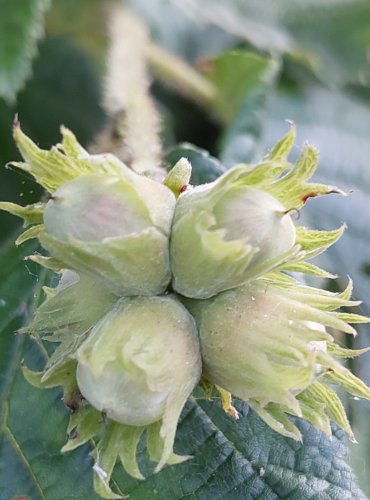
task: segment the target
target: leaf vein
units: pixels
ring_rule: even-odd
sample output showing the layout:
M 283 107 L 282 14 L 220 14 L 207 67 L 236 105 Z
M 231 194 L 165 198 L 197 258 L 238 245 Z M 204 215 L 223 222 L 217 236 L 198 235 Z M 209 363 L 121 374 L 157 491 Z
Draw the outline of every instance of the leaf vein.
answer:
M 246 457 L 244 456 L 243 451 L 238 448 L 237 443 L 233 442 L 230 438 L 219 429 L 205 409 L 198 405 L 198 407 L 208 421 L 217 431 L 238 455 L 239 457 L 253 469 L 258 477 L 260 468 L 266 468 L 266 464 L 258 464 L 255 460 L 251 461 Z M 304 477 L 308 479 L 315 479 L 324 482 L 328 486 L 324 489 L 326 490 L 333 488 L 338 488 L 345 492 L 352 492 L 348 489 L 329 481 L 327 478 L 314 476 L 314 474 L 310 474 L 306 472 L 300 472 L 296 470 L 273 463 L 273 467 L 296 477 Z M 271 491 L 279 497 L 278 491 L 276 491 L 275 487 L 269 480 L 269 474 L 267 473 L 262 477 L 265 483 Z
M 26 467 L 40 495 L 43 500 L 47 500 L 47 499 L 37 478 L 31 466 L 31 465 L 18 442 L 8 426 L 9 425 L 4 425 L 3 430 L 5 436 L 8 440 Z

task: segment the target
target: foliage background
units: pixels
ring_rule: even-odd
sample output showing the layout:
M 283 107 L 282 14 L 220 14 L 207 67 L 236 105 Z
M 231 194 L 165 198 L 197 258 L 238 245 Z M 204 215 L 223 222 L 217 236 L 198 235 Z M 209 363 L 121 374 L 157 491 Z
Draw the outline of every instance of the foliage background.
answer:
M 355 281 L 355 297 L 362 299 L 361 313 L 370 314 L 370 74 L 368 61 L 370 45 L 370 4 L 365 0 L 308 0 L 304 3 L 285 0 L 151 0 L 130 0 L 125 2 L 144 17 L 156 42 L 205 73 L 222 90 L 220 99 L 207 111 L 154 77 L 153 92 L 164 117 L 163 136 L 169 165 L 184 152 L 194 162 L 194 183 L 210 179 L 218 174 L 221 167 L 203 148 L 229 166 L 236 162 L 258 160 L 287 129 L 286 119 L 295 120 L 299 132 L 295 155 L 306 140 L 318 147 L 322 155 L 317 179 L 354 192 L 346 198 L 333 197 L 309 201 L 301 216 L 314 228 L 333 229 L 346 222 L 349 229 L 321 263 L 341 277 L 326 286 L 343 288 L 348 275 Z M 74 131 L 83 145 L 89 145 L 108 122 L 102 104 L 104 57 L 107 44 L 104 19 L 111 0 L 55 0 L 50 7 L 45 0 L 3 0 L 0 4 L 0 144 L 0 199 L 24 203 L 36 201 L 41 194 L 29 177 L 4 167 L 8 161 L 18 158 L 11 136 L 11 124 L 16 111 L 26 132 L 44 148 L 58 141 L 61 122 Z M 231 498 L 367 498 L 357 487 L 344 459 L 348 442 L 338 430 L 330 440 L 300 421 L 304 439 L 303 447 L 274 434 L 244 405 L 240 405 L 243 420 L 236 425 L 220 412 L 218 404 L 198 400 L 187 405 L 180 428 L 177 449 L 195 456 L 192 462 L 166 470 L 140 484 L 116 469 L 116 486 L 136 499 Z M 0 400 L 1 410 L 0 465 L 0 500 L 24 495 L 37 499 L 95 498 L 91 488 L 91 461 L 88 447 L 61 457 L 59 450 L 65 438 L 66 413 L 58 391 L 43 393 L 26 385 L 18 368 L 23 357 L 31 367 L 41 367 L 48 352 L 25 337 L 12 335 L 27 319 L 40 295 L 40 288 L 49 278 L 22 260 L 31 248 L 14 249 L 12 242 L 19 227 L 13 218 L 0 211 Z M 370 404 L 349 398 L 345 403 L 359 444 L 350 445 L 350 461 L 364 494 L 370 497 Z M 351 364 L 354 371 L 370 384 L 370 354 Z M 215 55 L 234 48 L 248 52 L 244 59 L 228 54 L 217 68 L 206 62 Z M 370 329 L 362 326 L 359 337 L 348 340 L 354 348 L 370 345 Z M 44 24 L 45 35 L 35 49 Z

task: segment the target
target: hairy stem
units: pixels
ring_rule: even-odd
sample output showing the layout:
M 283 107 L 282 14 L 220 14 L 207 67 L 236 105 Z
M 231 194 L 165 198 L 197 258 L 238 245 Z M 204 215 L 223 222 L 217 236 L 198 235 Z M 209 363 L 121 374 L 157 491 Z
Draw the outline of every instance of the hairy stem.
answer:
M 150 82 L 146 66 L 146 47 L 148 43 L 148 37 L 145 27 L 134 14 L 117 5 L 112 11 L 109 24 L 110 46 L 107 58 L 107 72 L 105 86 L 105 107 L 109 114 L 116 122 L 116 132 L 119 136 L 116 146 L 116 154 L 122 158 L 136 172 L 156 178 L 164 178 L 164 173 L 160 167 L 161 149 L 161 144 L 159 136 L 160 128 L 160 119 L 154 104 L 149 94 Z

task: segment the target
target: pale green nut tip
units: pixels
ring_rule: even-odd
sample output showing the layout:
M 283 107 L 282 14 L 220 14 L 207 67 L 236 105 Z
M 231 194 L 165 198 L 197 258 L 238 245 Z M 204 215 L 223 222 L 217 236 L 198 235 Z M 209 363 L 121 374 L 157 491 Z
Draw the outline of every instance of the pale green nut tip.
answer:
M 175 194 L 176 198 L 178 198 L 180 194 L 186 190 L 189 184 L 192 170 L 191 164 L 187 159 L 183 157 L 176 163 L 165 178 L 163 183 Z

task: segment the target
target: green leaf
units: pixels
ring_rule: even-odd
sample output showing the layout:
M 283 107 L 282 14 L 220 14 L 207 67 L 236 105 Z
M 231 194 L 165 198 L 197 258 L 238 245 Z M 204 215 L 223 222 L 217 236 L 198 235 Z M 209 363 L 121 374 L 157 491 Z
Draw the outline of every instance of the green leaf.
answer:
M 287 54 L 290 58 L 304 63 L 312 69 L 322 80 L 330 85 L 340 85 L 352 82 L 369 82 L 370 74 L 366 56 L 370 40 L 370 4 L 365 0 L 309 0 L 305 2 L 293 2 L 289 0 L 231 0 L 226 3 L 222 0 L 172 0 L 173 3 L 182 8 L 194 19 L 215 25 L 234 35 L 244 39 L 259 50 L 268 51 L 272 54 Z
M 18 158 L 12 134 L 12 121 L 17 111 L 22 124 L 39 146 L 45 148 L 60 141 L 60 125 L 63 124 L 73 130 L 79 141 L 84 145 L 91 142 L 104 120 L 104 115 L 100 106 L 101 98 L 97 75 L 88 56 L 80 49 L 64 38 L 46 38 L 39 46 L 39 56 L 34 62 L 32 79 L 28 82 L 26 88 L 17 95 L 17 106 L 10 107 L 0 100 L 0 199 L 19 203 L 23 205 L 34 202 L 40 198 L 41 193 L 39 187 L 29 178 L 20 174 L 19 171 L 4 169 L 3 164 Z M 15 226 L 15 218 L 0 212 L 0 234 L 13 231 Z M 82 87 L 85 92 L 79 92 Z
M 241 50 L 224 53 L 213 59 L 210 59 L 204 62 L 203 71 L 209 82 L 213 84 L 217 91 L 214 107 L 214 111 L 225 123 L 229 123 L 238 113 L 240 105 L 252 95 L 266 80 L 270 82 L 276 74 L 279 65 L 275 60 L 268 58 L 259 56 L 251 52 Z
M 156 475 L 151 475 L 145 482 L 137 482 L 126 476 L 121 476 L 117 470 L 115 477 L 120 487 L 124 486 L 131 499 L 140 500 L 157 497 L 166 500 L 179 500 L 187 497 L 197 499 L 220 498 L 229 500 L 239 498 L 297 498 L 317 498 L 321 495 L 326 498 L 361 499 L 365 498 L 354 484 L 349 485 L 351 473 L 343 460 L 345 452 L 340 439 L 342 435 L 338 430 L 331 440 L 302 420 L 295 420 L 303 436 L 303 445 L 282 437 L 270 429 L 244 404 L 235 404 L 241 416 L 240 421 L 235 421 L 222 412 L 219 404 L 199 400 L 195 402 L 189 402 L 184 411 L 178 434 L 178 452 L 192 454 L 194 458 L 188 462 L 167 468 Z
M 34 368 L 42 368 L 46 359 L 47 352 L 26 335 L 13 335 L 16 330 L 28 321 L 34 298 L 34 285 L 38 290 L 44 281 L 35 274 L 36 267 L 25 266 L 22 258 L 34 248 L 16 249 L 12 241 L 0 248 L 0 333 L 0 403 L 1 421 L 0 444 L 0 497 L 6 499 L 27 495 L 32 500 L 84 499 L 88 492 L 88 499 L 98 500 L 92 489 L 92 461 L 88 456 L 88 448 L 81 449 L 65 458 L 59 451 L 65 440 L 65 431 L 67 420 L 67 412 L 62 402 L 60 390 L 41 391 L 29 385 L 24 378 L 21 371 L 21 361 Z
M 0 97 L 4 98 L 8 101 L 13 101 L 18 90 L 23 86 L 25 79 L 29 76 L 31 69 L 31 62 L 36 53 L 37 41 L 43 30 L 43 20 L 44 14 L 50 4 L 50 0 L 2 0 L 1 5 L 0 28 Z
M 237 422 L 222 411 L 219 402 L 194 399 L 189 401 L 183 413 L 175 446 L 176 452 L 194 456 L 188 462 L 164 468 L 159 474 L 153 474 L 153 466 L 149 464 L 145 450 L 141 447 L 139 458 L 141 470 L 148 479 L 140 481 L 128 476 L 120 466 L 116 466 L 112 488 L 119 494 L 129 494 L 132 500 L 144 500 L 157 497 L 163 500 L 180 500 L 187 496 L 197 499 L 217 498 L 314 498 L 324 494 L 325 498 L 366 499 L 355 483 L 353 475 L 345 461 L 346 450 L 342 442 L 343 432 L 335 429 L 333 438 L 327 437 L 302 420 L 294 420 L 303 436 L 303 444 L 282 437 L 267 427 L 247 405 L 235 402 L 241 417 Z M 60 449 L 66 441 L 68 413 L 61 400 L 61 390 L 39 390 L 29 385 L 22 375 L 20 366 L 22 358 L 31 369 L 42 369 L 48 354 L 38 343 L 23 335 L 14 336 L 13 332 L 23 325 L 30 313 L 33 300 L 33 286 L 39 289 L 43 283 L 42 279 L 37 280 L 34 270 L 26 267 L 22 261 L 27 249 L 21 251 L 10 244 L 1 249 L 0 291 L 1 303 L 0 365 L 2 376 L 0 380 L 0 399 L 2 420 L 0 439 L 0 485 L 2 498 L 6 499 L 25 495 L 34 500 L 99 499 L 93 490 L 92 458 L 88 456 L 90 448 L 86 445 L 79 449 L 61 454 Z
M 99 77 L 91 59 L 87 53 L 69 39 L 64 37 L 47 37 L 40 45 L 40 55 L 34 62 L 34 75 L 27 85 L 26 89 L 19 94 L 17 109 L 20 120 L 28 132 L 37 142 L 40 147 L 45 148 L 59 141 L 60 137 L 60 126 L 63 125 L 72 130 L 77 137 L 80 144 L 85 145 L 91 143 L 104 121 L 104 115 L 101 105 L 102 98 Z M 6 160 L 14 160 L 14 154 Z
M 257 146 L 262 130 L 267 95 L 271 92 L 275 84 L 279 67 L 278 62 L 270 58 L 262 57 L 247 51 L 236 51 L 223 54 L 210 62 L 212 69 L 209 73 L 209 78 L 218 90 L 217 99 L 214 105 L 215 111 L 228 123 L 232 122 L 230 126 L 223 134 L 221 138 L 221 160 L 228 168 L 240 162 L 247 162 L 257 158 L 260 152 Z

